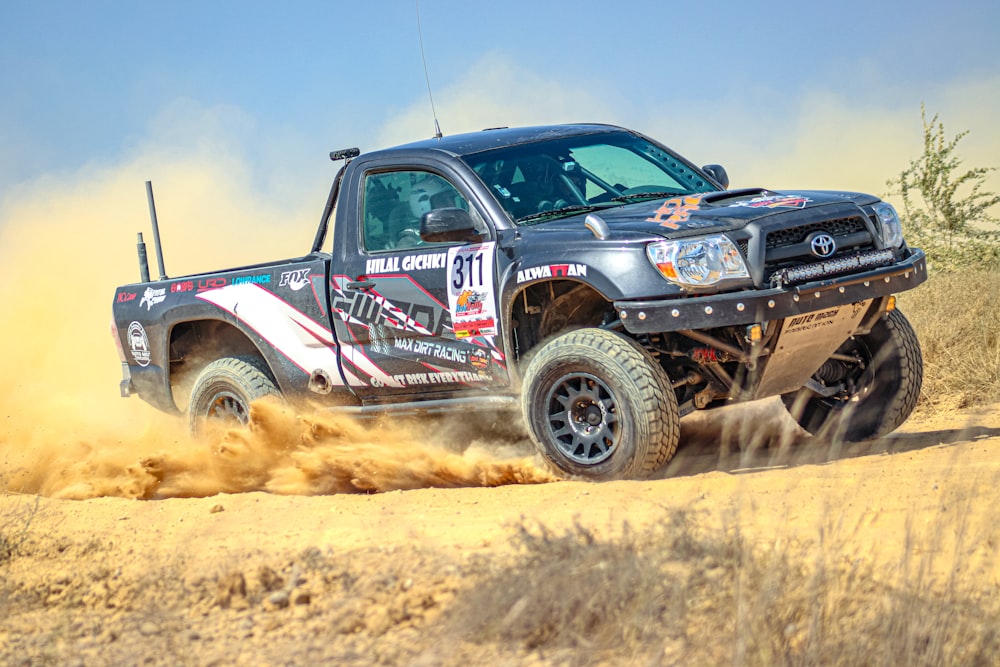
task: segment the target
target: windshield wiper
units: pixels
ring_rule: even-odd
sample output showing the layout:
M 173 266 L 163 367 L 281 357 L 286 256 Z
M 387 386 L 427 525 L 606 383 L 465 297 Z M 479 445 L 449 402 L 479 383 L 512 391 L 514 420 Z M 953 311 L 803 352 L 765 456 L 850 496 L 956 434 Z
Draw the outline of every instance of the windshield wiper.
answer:
M 618 196 L 612 198 L 612 201 L 619 202 L 629 202 L 641 199 L 654 199 L 666 197 L 672 197 L 683 196 L 684 193 L 673 190 L 671 191 L 644 192 Z
M 586 205 L 574 205 L 543 211 L 518 218 L 514 221 L 518 223 L 530 221 L 535 221 L 551 217 L 557 217 L 569 214 L 584 212 L 588 212 L 608 207 L 612 205 L 608 202 L 601 202 L 601 203 Z

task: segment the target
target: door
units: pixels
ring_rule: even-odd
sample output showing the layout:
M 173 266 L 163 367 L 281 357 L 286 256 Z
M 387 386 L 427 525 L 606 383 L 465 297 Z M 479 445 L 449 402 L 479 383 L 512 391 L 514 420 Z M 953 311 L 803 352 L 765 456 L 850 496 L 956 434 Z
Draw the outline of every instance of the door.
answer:
M 358 394 L 371 402 L 441 398 L 460 392 L 472 392 L 509 384 L 503 351 L 499 346 L 495 266 L 495 244 L 481 215 L 455 185 L 444 176 L 425 169 L 409 168 L 370 171 L 364 175 L 359 204 L 358 252 L 348 251 L 343 274 L 331 276 L 331 302 L 338 339 L 342 343 L 343 367 Z M 460 208 L 468 210 L 485 238 L 479 243 L 426 243 L 419 238 L 420 216 L 437 208 Z

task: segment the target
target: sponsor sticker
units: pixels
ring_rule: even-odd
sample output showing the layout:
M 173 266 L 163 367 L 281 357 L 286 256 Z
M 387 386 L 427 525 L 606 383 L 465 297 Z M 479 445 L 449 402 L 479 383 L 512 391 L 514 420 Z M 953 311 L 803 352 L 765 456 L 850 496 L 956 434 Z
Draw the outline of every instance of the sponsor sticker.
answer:
M 351 279 L 344 276 L 333 276 L 334 293 L 332 311 L 348 324 L 368 327 L 377 322 L 392 328 L 404 330 L 427 336 L 447 336 L 452 329 L 451 313 L 447 307 L 432 297 L 408 275 L 380 277 L 380 287 L 384 282 L 386 290 L 398 295 L 390 301 L 381 295 L 362 292 L 344 292 L 344 284 Z
M 136 299 L 138 293 L 132 292 L 120 292 L 115 299 L 118 304 L 128 303 Z
M 394 375 L 390 377 L 401 386 L 464 383 L 468 384 L 488 381 L 489 378 L 470 371 L 439 371 L 441 372 L 410 373 Z M 373 377 L 369 380 L 372 386 L 380 387 L 385 385 L 379 380 Z
M 194 281 L 189 280 L 187 281 L 177 282 L 170 284 L 170 293 L 182 293 L 192 291 L 195 289 Z
M 587 274 L 587 265 L 583 264 L 551 264 L 519 270 L 517 274 L 517 282 L 521 283 L 545 278 L 562 277 L 585 277 Z
M 140 323 L 136 321 L 132 321 L 129 325 L 127 332 L 128 342 L 132 356 L 136 363 L 144 367 L 149 365 L 150 361 L 150 351 L 148 338 L 144 329 Z
M 371 258 L 366 261 L 366 275 L 376 275 L 390 273 L 410 273 L 410 272 L 445 268 L 448 263 L 449 253 L 441 252 L 393 256 L 388 256 Z
M 449 306 L 452 316 L 452 323 L 456 338 L 464 338 L 472 336 L 490 336 L 496 334 L 496 324 L 495 301 L 493 287 L 494 241 L 479 244 L 451 247 L 448 252 L 448 284 Z
M 232 278 L 231 285 L 250 284 L 269 284 L 271 281 L 271 274 L 259 274 L 257 275 L 240 276 Z
M 454 363 L 466 364 L 467 360 L 467 350 L 436 342 L 423 340 L 410 337 L 401 337 L 394 340 L 394 348 L 404 350 L 418 356 L 427 357 Z
M 310 284 L 309 278 L 310 268 L 306 268 L 283 272 L 280 274 L 279 287 L 287 286 L 294 291 L 299 291 Z
M 477 348 L 471 352 L 470 358 L 470 362 L 473 367 L 481 370 L 487 368 L 490 362 L 490 358 L 485 349 Z
M 144 304 L 147 308 L 147 312 L 151 310 L 152 306 L 156 305 L 164 301 L 166 297 L 166 288 L 154 289 L 150 287 L 147 287 L 143 294 L 139 305 L 141 308 Z
M 687 222 L 692 212 L 699 209 L 704 193 L 673 198 L 665 200 L 655 212 L 645 221 L 658 223 L 663 227 L 675 230 L 680 229 L 680 223 Z
M 213 278 L 200 279 L 198 282 L 197 291 L 201 292 L 206 290 L 222 288 L 228 284 L 227 279 L 223 277 L 211 277 Z

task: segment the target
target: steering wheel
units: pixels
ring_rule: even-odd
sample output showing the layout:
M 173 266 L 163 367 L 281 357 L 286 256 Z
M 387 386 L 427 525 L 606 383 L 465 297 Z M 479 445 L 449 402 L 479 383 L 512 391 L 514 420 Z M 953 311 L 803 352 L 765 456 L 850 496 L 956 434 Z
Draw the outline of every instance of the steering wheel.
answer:
M 425 244 L 421 238 L 418 230 L 411 228 L 406 228 L 399 233 L 395 246 L 397 248 L 409 248 Z

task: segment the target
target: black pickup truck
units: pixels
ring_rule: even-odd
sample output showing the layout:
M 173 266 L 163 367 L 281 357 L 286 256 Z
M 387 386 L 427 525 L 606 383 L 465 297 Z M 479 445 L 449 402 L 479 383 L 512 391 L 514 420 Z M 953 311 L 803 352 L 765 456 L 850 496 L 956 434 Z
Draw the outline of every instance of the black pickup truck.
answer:
M 601 124 L 496 129 L 431 139 L 362 155 L 354 148 L 330 154 L 341 161 L 310 252 L 302 257 L 178 278 L 165 278 L 117 287 L 113 307 L 113 331 L 123 368 L 122 396 L 137 395 L 161 410 L 188 415 L 195 433 L 209 420 L 246 424 L 250 402 L 270 394 L 304 410 L 331 409 L 354 414 L 457 411 L 474 420 L 479 412 L 518 409 L 540 453 L 563 473 L 602 480 L 650 475 L 676 452 L 682 415 L 731 403 L 780 396 L 794 418 L 808 431 L 847 441 L 871 438 L 898 428 L 915 406 L 922 379 L 922 356 L 912 327 L 896 308 L 894 295 L 926 280 L 925 253 L 906 246 L 895 209 L 875 196 L 851 192 L 730 189 L 722 166 L 697 167 L 663 145 L 634 131 Z

